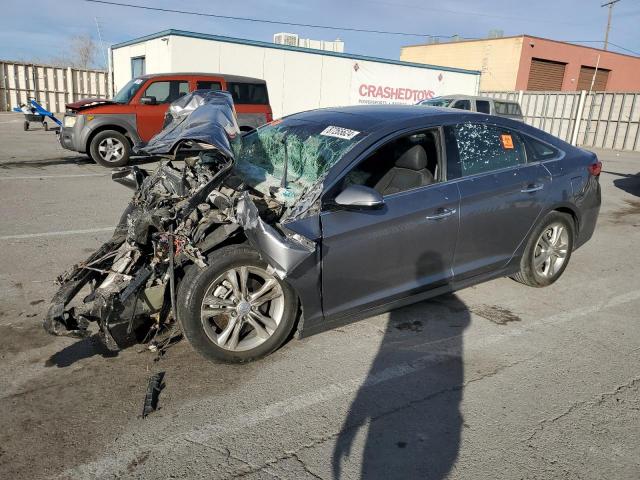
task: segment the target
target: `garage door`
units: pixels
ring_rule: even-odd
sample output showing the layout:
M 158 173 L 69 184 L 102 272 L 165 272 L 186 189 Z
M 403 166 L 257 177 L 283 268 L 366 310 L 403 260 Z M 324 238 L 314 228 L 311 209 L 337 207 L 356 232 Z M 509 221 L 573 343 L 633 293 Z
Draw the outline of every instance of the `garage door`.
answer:
M 561 90 L 565 71 L 566 63 L 557 62 L 546 60 L 533 58 L 532 61 L 528 79 L 527 90 L 547 91 L 545 90 L 556 91 Z
M 601 69 L 596 70 L 594 67 L 582 66 L 581 67 L 577 86 L 577 90 L 590 90 L 592 80 L 595 73 L 595 80 L 593 86 L 593 91 L 605 91 L 609 73 L 609 70 Z

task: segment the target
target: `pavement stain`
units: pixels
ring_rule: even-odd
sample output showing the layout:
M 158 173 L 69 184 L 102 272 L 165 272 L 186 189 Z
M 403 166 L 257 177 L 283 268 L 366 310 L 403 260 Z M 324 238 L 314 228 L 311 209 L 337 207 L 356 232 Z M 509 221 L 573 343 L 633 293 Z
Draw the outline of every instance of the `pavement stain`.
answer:
M 135 458 L 131 460 L 127 466 L 127 472 L 129 473 L 133 473 L 138 467 L 139 466 L 145 463 L 148 459 L 150 455 L 150 451 L 145 451 L 136 456 Z
M 43 347 L 55 341 L 53 337 L 45 333 L 40 325 L 28 325 L 12 324 L 10 325 L 0 325 L 0 337 L 2 341 L 0 344 L 0 358 L 4 358 L 5 354 L 15 354 L 24 351 Z
M 417 320 L 413 321 L 408 321 L 402 322 L 396 325 L 395 326 L 396 329 L 403 331 L 407 331 L 421 332 L 423 328 L 423 324 L 420 320 Z
M 618 224 L 622 223 L 626 223 L 625 221 L 627 216 L 636 215 L 640 214 L 640 200 L 634 199 L 626 199 L 624 200 L 627 205 L 611 213 L 611 222 Z
M 508 323 L 521 321 L 520 317 L 508 309 L 500 306 L 492 305 L 479 305 L 470 309 L 471 312 L 488 320 L 498 325 L 505 325 Z

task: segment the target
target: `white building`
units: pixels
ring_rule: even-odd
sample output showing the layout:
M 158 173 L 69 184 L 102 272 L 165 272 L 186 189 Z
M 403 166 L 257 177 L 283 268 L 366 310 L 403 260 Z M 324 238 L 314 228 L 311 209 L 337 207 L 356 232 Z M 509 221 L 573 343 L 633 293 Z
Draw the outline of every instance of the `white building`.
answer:
M 344 42 L 338 38 L 333 41 L 318 40 L 302 38 L 298 35 L 294 33 L 281 32 L 274 34 L 273 39 L 274 44 L 293 46 L 297 47 L 321 50 L 343 53 L 344 51 Z
M 414 104 L 423 99 L 446 94 L 477 94 L 480 75 L 479 71 L 433 66 L 365 56 L 309 49 L 272 43 L 175 30 L 161 32 L 111 46 L 110 65 L 114 88 L 117 91 L 139 72 L 152 73 L 202 72 L 232 74 L 266 79 L 274 118 L 305 110 L 323 107 L 364 104 L 393 103 Z

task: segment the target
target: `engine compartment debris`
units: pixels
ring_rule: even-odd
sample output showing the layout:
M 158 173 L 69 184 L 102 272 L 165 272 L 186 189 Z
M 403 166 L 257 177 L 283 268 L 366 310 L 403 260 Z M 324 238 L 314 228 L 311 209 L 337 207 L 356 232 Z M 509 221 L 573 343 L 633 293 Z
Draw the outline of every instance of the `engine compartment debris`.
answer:
M 60 288 L 53 298 L 44 321 L 45 330 L 54 335 L 86 336 L 91 322 L 97 323 L 100 338 L 109 349 L 115 351 L 137 343 L 161 344 L 158 334 L 180 328 L 176 316 L 176 292 L 185 267 L 192 264 L 202 269 L 207 267 L 207 255 L 223 244 L 249 242 L 282 278 L 316 249 L 313 243 L 277 224 L 288 209 L 275 195 L 267 195 L 247 185 L 242 174 L 234 168 L 234 144 L 241 141 L 230 95 L 225 92 L 197 91 L 181 98 L 170 107 L 165 129 L 139 150 L 162 155 L 163 159 L 155 171 L 149 172 L 134 166 L 113 171 L 112 179 L 136 191 L 117 225 L 113 236 L 85 261 L 77 264 L 58 278 Z M 70 305 L 78 295 L 82 301 Z
M 166 372 L 158 372 L 150 377 L 149 380 L 147 390 L 145 396 L 141 417 L 146 418 L 151 413 L 157 410 L 158 406 L 159 398 L 161 391 L 165 388 L 164 377 Z

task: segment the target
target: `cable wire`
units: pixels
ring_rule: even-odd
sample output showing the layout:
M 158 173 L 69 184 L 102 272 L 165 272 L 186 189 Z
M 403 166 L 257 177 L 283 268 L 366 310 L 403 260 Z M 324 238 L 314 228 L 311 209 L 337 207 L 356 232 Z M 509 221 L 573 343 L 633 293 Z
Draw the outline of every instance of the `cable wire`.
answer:
M 458 35 L 438 35 L 419 33 L 402 32 L 356 28 L 300 23 L 255 18 L 224 15 L 192 11 L 163 8 L 102 0 L 83 0 L 87 2 L 115 6 L 134 8 L 169 13 L 175 13 L 223 19 L 250 22 L 292 26 L 323 29 L 341 31 L 350 31 L 362 33 L 367 33 L 418 37 L 437 38 L 454 38 Z

